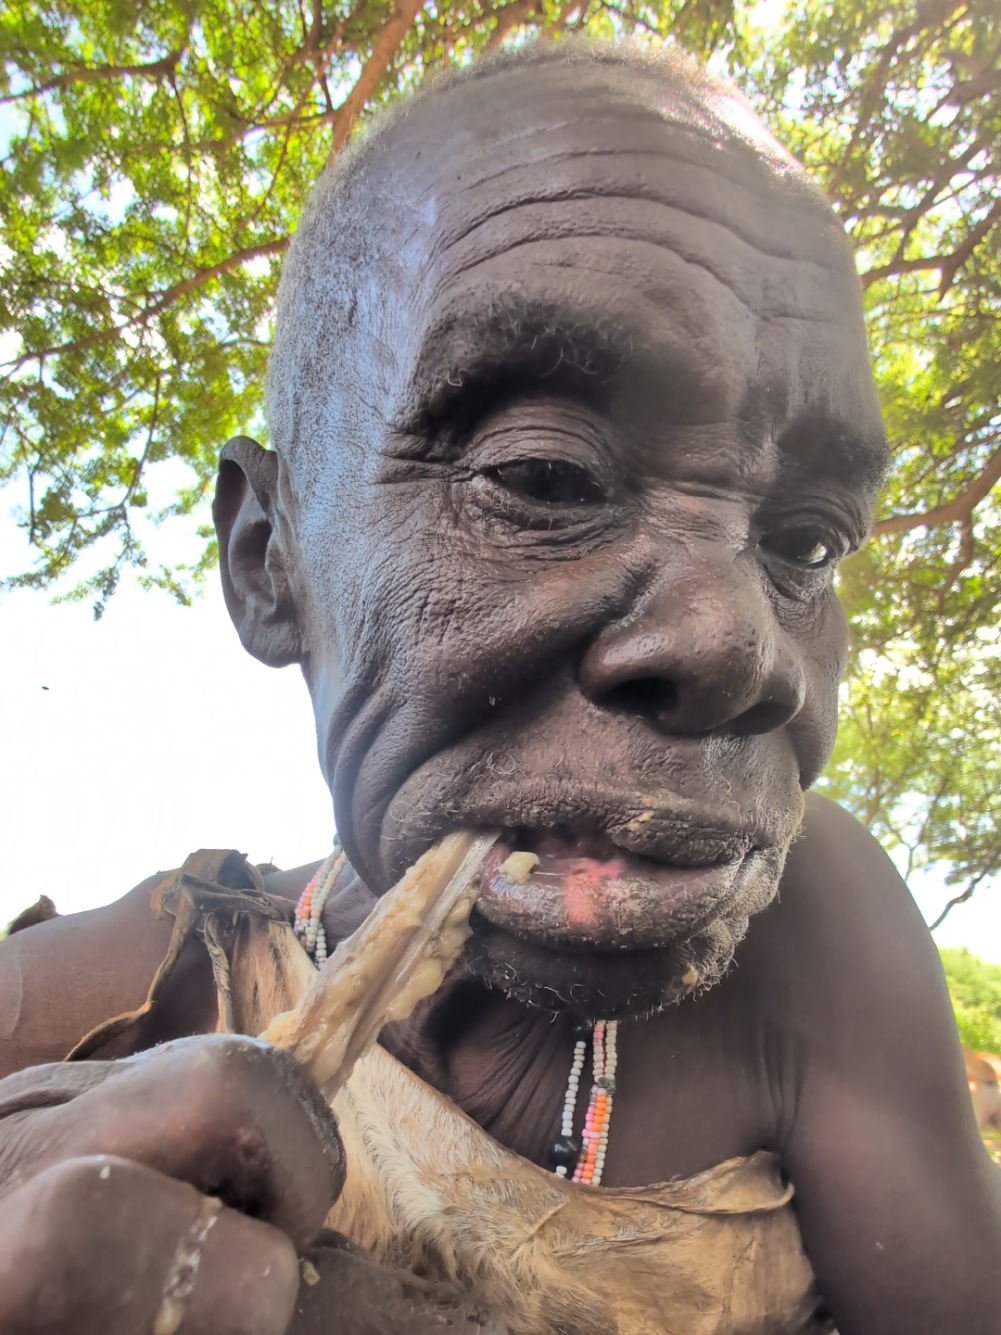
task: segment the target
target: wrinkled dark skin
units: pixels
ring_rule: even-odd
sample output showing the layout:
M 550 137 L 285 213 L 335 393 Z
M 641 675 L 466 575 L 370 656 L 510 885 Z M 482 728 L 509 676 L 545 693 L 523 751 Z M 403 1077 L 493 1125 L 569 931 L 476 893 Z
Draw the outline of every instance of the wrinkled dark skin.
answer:
M 832 749 L 847 630 L 832 587 L 834 563 L 864 538 L 883 465 L 882 430 L 866 354 L 857 282 L 844 236 L 799 178 L 663 119 L 652 81 L 552 67 L 509 73 L 450 92 L 393 128 L 379 162 L 400 200 L 392 243 L 359 285 L 356 323 L 334 349 L 309 451 L 323 458 L 322 486 L 299 487 L 295 465 L 241 441 L 222 464 L 217 513 L 226 597 L 246 648 L 267 663 L 300 662 L 314 702 L 320 753 L 344 845 L 355 870 L 328 907 L 329 936 L 343 935 L 432 840 L 456 826 L 561 827 L 657 863 L 661 887 L 581 926 L 561 896 L 484 899 L 465 966 L 415 1021 L 385 1041 L 503 1142 L 542 1164 L 557 1128 L 576 1013 L 626 1016 L 605 1184 L 636 1185 L 689 1174 L 761 1148 L 776 1150 L 793 1182 L 804 1242 L 841 1335 L 994 1335 L 1001 1306 L 1001 1191 L 976 1132 L 942 974 L 926 928 L 894 869 L 861 826 L 820 798 L 802 799 Z M 82 1111 L 111 1081 L 55 1110 L 23 1111 L 0 1122 L 8 1301 L 38 1257 L 69 1256 L 53 1301 L 91 1293 L 121 1218 L 131 1247 L 169 1246 L 223 1151 L 210 1143 L 153 1158 L 140 1133 L 96 1134 Z M 167 942 L 142 886 L 112 908 L 30 927 L 0 947 L 5 1070 L 56 1060 L 88 1026 L 138 1003 Z M 294 1300 L 293 1254 L 320 1218 L 292 1163 L 303 1099 L 280 1077 L 260 1089 L 249 1069 L 240 1093 L 263 1126 L 261 1174 L 279 1186 L 253 1220 L 237 1191 L 199 1300 L 209 1314 L 228 1275 L 231 1326 L 197 1315 L 183 1332 L 283 1331 Z M 184 960 L 164 1006 L 163 1039 L 211 1029 L 215 1008 L 205 960 Z M 117 1155 L 111 1179 L 132 1206 L 85 1237 L 78 1222 L 93 1196 L 93 1154 Z M 170 1120 L 179 1086 L 156 1067 L 173 1049 L 141 1066 Z M 708 879 L 699 919 L 676 886 L 694 862 Z M 677 1004 L 694 970 L 711 983 L 754 914 L 731 971 Z M 256 1254 L 275 1267 L 266 1301 L 243 1273 Z M 294 900 L 312 869 L 270 878 L 269 888 Z M 329 1158 L 315 1129 L 294 1153 Z M 99 1329 L 147 1329 L 147 1295 L 136 1297 L 137 1323 Z M 41 1320 L 7 1328 L 48 1334 L 63 1327 Z M 245 1117 L 219 1106 L 220 1136 Z M 66 1127 L 50 1145 L 39 1118 Z M 724 888 L 715 867 L 740 867 Z

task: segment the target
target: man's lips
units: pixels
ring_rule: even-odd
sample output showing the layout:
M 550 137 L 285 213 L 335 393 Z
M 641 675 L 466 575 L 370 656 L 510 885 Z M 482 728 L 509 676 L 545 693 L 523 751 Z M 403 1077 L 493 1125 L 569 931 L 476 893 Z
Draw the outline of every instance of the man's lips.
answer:
M 522 938 L 540 939 L 556 947 L 603 950 L 655 948 L 691 935 L 727 909 L 735 900 L 758 855 L 748 841 L 704 829 L 680 831 L 669 860 L 653 859 L 627 850 L 600 831 L 561 827 L 541 830 L 522 829 L 502 838 L 489 854 L 484 869 L 484 885 L 476 908 L 491 924 Z M 530 856 L 507 861 L 515 851 Z

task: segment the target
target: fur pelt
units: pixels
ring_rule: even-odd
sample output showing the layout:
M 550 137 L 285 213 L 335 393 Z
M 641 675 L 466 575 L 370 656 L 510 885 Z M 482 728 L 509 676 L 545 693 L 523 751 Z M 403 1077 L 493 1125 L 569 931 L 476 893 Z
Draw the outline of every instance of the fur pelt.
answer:
M 765 1152 L 729 1161 L 686 1180 L 628 1189 L 590 1188 L 562 1180 L 508 1150 L 378 1045 L 359 1061 L 333 1102 L 348 1164 L 346 1184 L 326 1223 L 384 1265 L 442 1285 L 503 1316 L 513 1335 L 806 1335 L 827 1331 L 791 1204 L 792 1188 L 783 1180 L 776 1157 Z M 290 927 L 250 917 L 231 958 L 234 1012 L 263 1030 L 270 1005 L 281 1011 L 298 1002 L 314 972 Z
M 459 1286 L 506 1315 L 513 1331 L 613 1335 L 760 1335 L 781 1330 L 786 1335 L 821 1331 L 815 1285 L 776 1158 L 766 1153 L 729 1161 L 687 1180 L 634 1189 L 593 1189 L 567 1182 L 506 1150 L 452 1104 L 378 1047 L 359 1063 L 334 1104 L 349 1166 L 345 1189 L 327 1221 L 387 1264 Z

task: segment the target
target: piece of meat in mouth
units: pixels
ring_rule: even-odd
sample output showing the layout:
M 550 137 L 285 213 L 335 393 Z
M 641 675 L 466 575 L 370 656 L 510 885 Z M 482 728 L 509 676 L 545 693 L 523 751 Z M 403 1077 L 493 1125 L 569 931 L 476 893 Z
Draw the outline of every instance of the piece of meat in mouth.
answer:
M 520 828 L 504 835 L 485 860 L 483 888 L 476 908 L 491 924 L 517 936 L 569 949 L 652 949 L 692 934 L 728 907 L 739 892 L 741 876 L 754 852 L 745 842 L 728 837 L 687 837 L 671 840 L 672 855 L 666 859 L 641 855 L 623 848 L 598 827 L 560 825 L 546 828 Z

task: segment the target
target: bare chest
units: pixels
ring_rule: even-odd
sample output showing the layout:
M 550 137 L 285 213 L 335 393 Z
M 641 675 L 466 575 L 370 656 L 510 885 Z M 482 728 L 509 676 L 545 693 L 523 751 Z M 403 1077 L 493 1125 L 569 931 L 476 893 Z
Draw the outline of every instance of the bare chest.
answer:
M 651 1019 L 620 1022 L 618 1033 L 619 1057 L 603 1184 L 610 1186 L 635 1186 L 689 1176 L 728 1159 L 773 1146 L 775 1139 L 774 1117 L 761 1055 L 764 1045 L 751 1017 L 731 1003 L 722 986 L 718 997 L 710 994 Z M 392 1053 L 461 1108 L 501 1144 L 542 1167 L 552 1166 L 552 1147 L 558 1137 L 576 1039 L 571 1017 L 528 1010 L 493 993 L 479 993 L 473 985 L 462 985 L 407 1027 L 384 1034 L 383 1043 Z M 589 1044 L 575 1109 L 575 1137 L 580 1144 L 592 1076 Z

